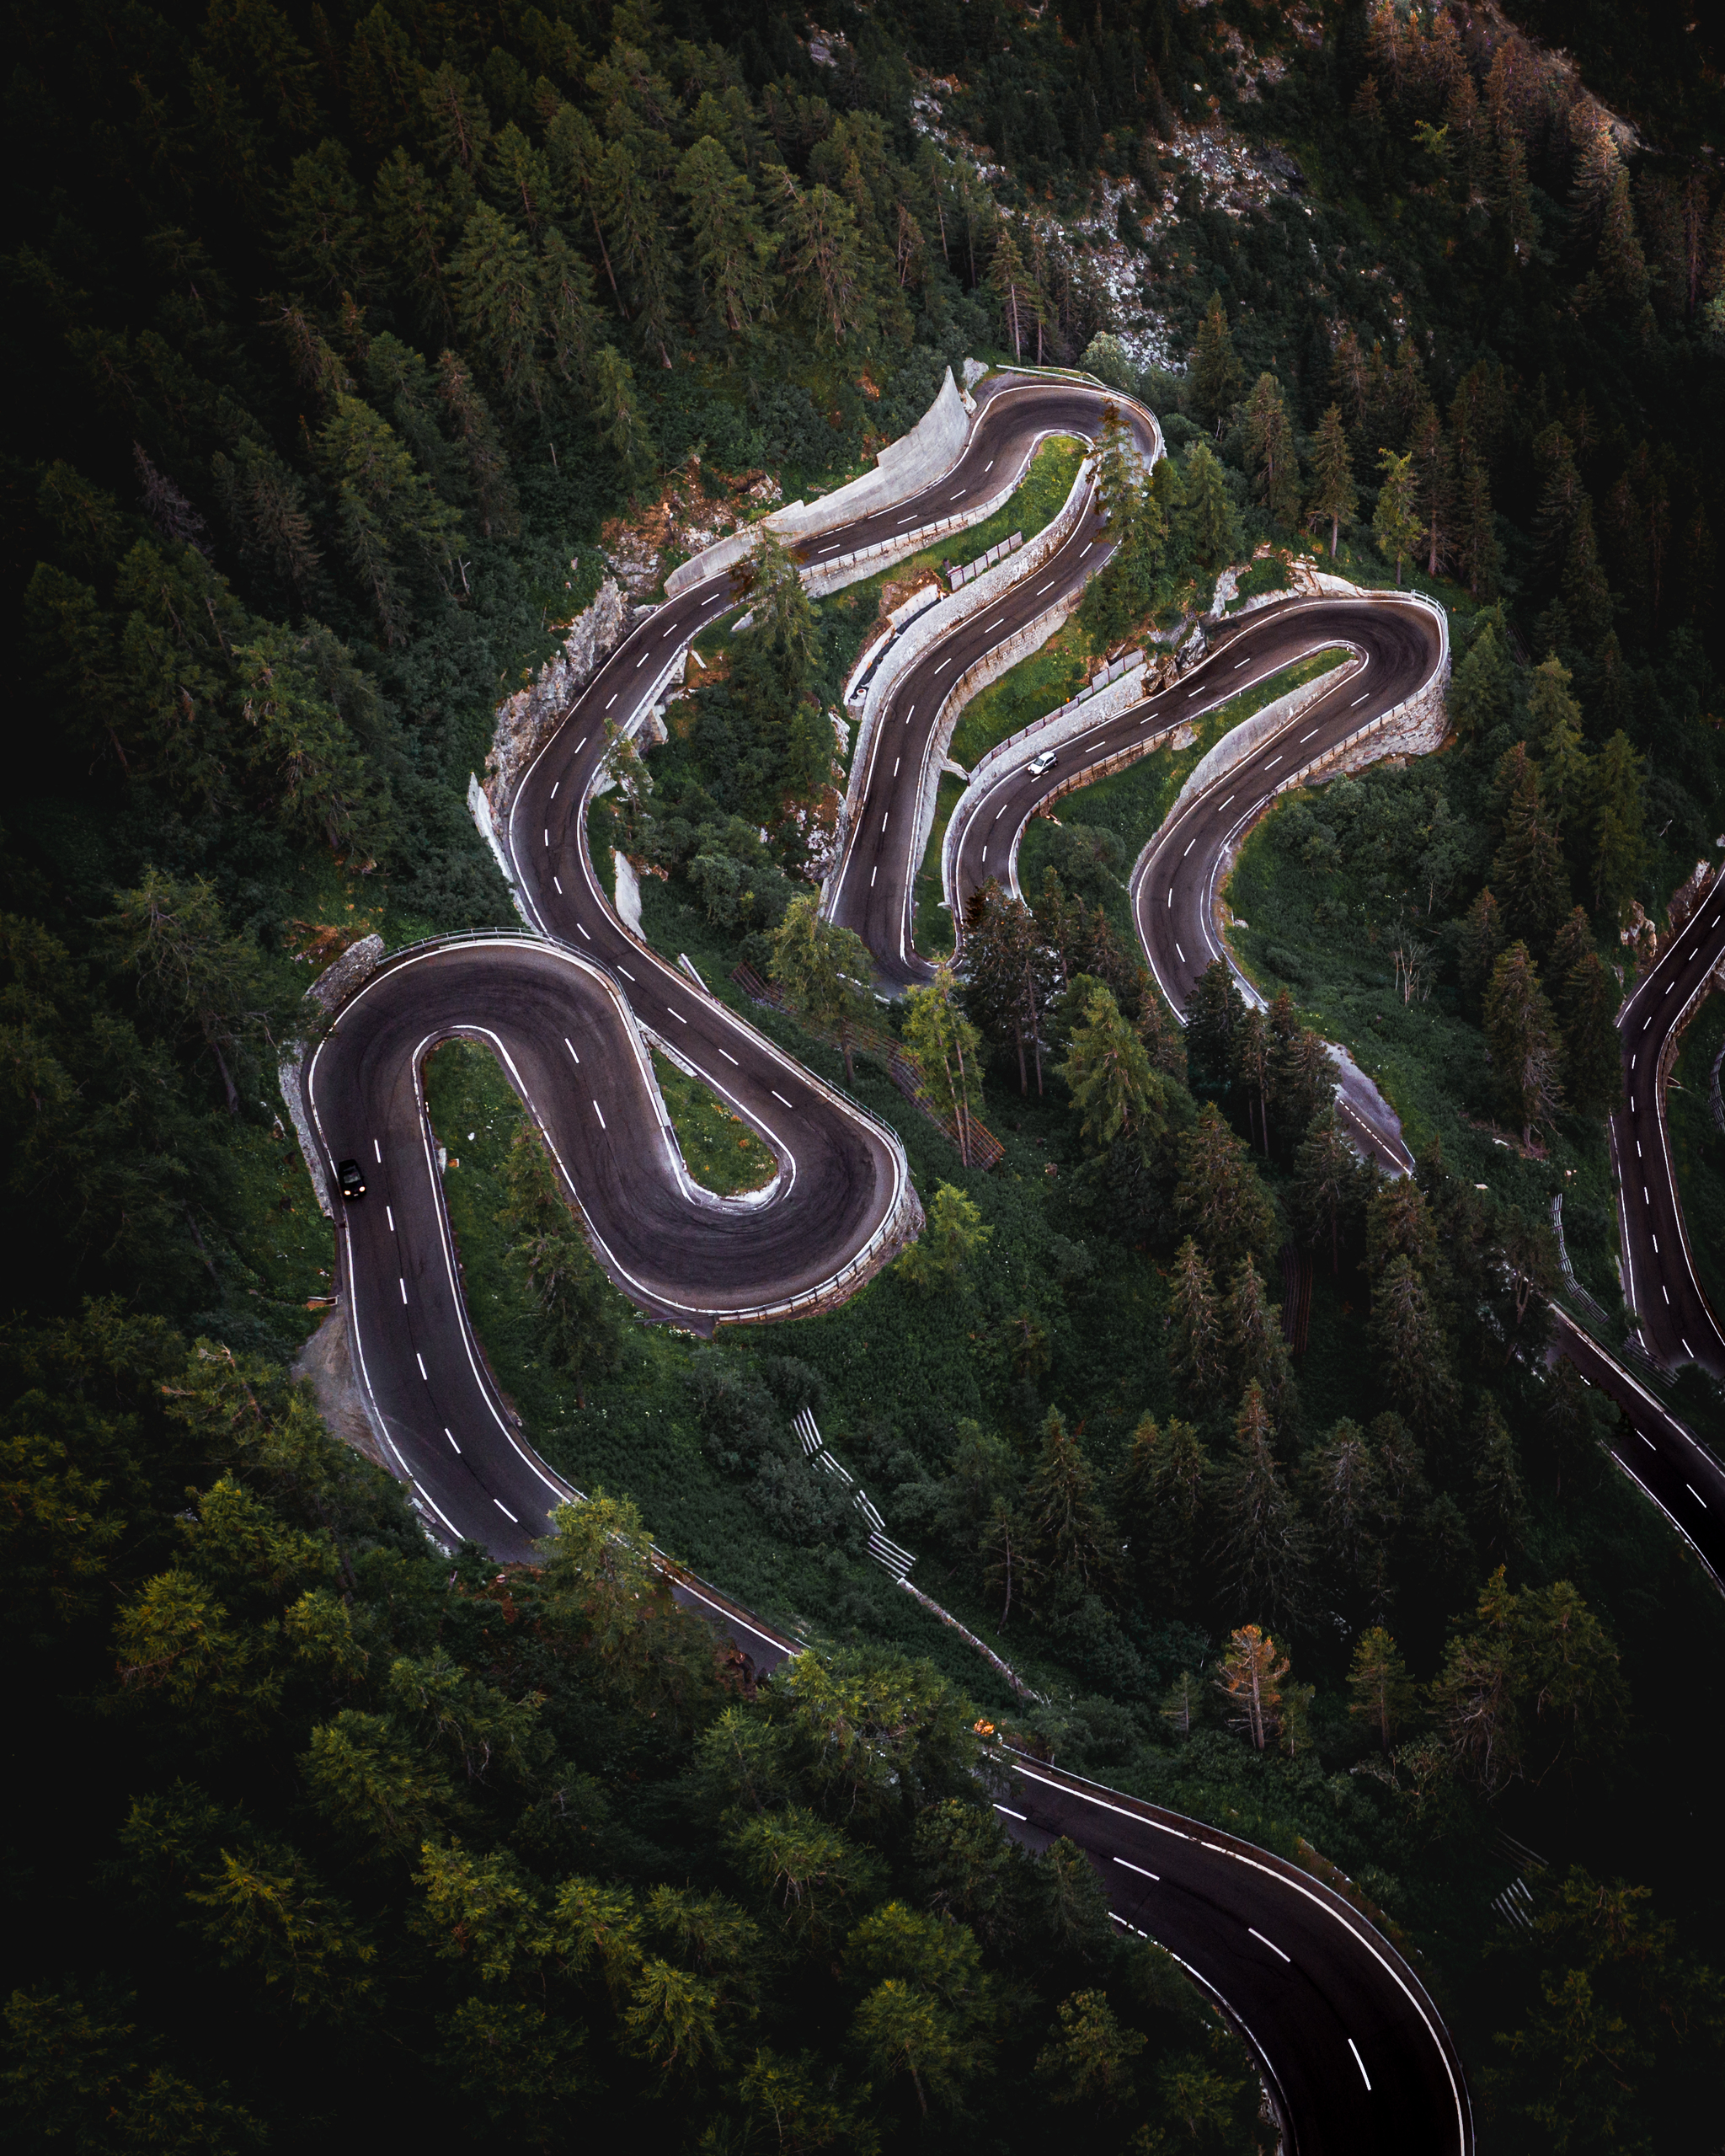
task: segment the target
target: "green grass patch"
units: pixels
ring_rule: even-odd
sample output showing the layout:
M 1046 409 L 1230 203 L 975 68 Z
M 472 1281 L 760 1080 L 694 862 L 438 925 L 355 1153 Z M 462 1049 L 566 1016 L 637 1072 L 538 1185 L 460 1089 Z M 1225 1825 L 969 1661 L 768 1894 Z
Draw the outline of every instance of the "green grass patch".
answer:
M 1725 1046 L 1725 998 L 1715 992 L 1706 998 L 1685 1032 L 1668 1094 L 1667 1115 L 1673 1162 L 1697 1278 L 1716 1313 L 1725 1311 L 1725 1137 L 1713 1122 L 1710 1103 L 1712 1067 Z
M 1198 722 L 1193 741 L 1178 749 L 1165 746 L 1135 764 L 1060 798 L 1056 812 L 1060 822 L 1103 827 L 1119 838 L 1123 850 L 1123 879 L 1103 878 L 1087 898 L 1101 900 L 1127 950 L 1137 949 L 1124 876 L 1172 809 L 1188 776 L 1204 753 L 1224 735 L 1274 701 L 1343 663 L 1345 653 L 1322 650 L 1242 692 Z M 1058 849 L 1055 825 L 1045 817 L 1033 818 L 1021 842 L 1018 867 L 1020 888 L 1033 901 Z
M 969 768 L 992 746 L 1067 702 L 1086 684 L 1095 648 L 1081 621 L 1074 614 L 1047 643 L 984 688 L 964 709 L 950 748 L 953 758 Z
M 1073 437 L 1056 436 L 1039 445 L 1017 487 L 1001 509 L 977 525 L 945 537 L 932 548 L 911 559 L 914 563 L 937 564 L 942 557 L 954 565 L 966 564 L 1017 531 L 1028 542 L 1045 529 L 1067 500 L 1086 453 L 1086 446 Z
M 681 1070 L 656 1048 L 652 1057 L 654 1073 L 686 1164 L 693 1180 L 722 1196 L 758 1190 L 771 1180 L 777 1169 L 776 1159 L 763 1141 L 702 1082 Z

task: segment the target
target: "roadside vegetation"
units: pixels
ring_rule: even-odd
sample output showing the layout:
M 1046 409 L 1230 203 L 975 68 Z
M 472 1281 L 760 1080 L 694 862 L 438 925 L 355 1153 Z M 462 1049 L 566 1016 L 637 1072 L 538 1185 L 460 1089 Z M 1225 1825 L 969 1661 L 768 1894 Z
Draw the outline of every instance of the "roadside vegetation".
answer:
M 1719 1778 L 1719 1739 L 1697 1700 L 1725 1648 L 1721 1610 L 1664 1527 L 1601 1455 L 1598 1403 L 1546 1368 L 1539 1294 L 1556 1181 L 1578 1268 L 1605 1300 L 1610 1226 L 1593 1089 L 1600 981 L 1628 975 L 1636 907 L 1655 918 L 1725 814 L 1719 666 L 1721 214 L 1717 35 L 1639 13 L 1515 12 L 1580 54 L 1581 75 L 1509 24 L 1348 8 L 842 8 L 821 44 L 786 13 L 637 6 L 409 20 L 290 5 L 17 19 L 8 595 L 17 729 L 3 846 L 5 1586 L 14 1715 L 35 1764 L 16 1776 L 1 2083 L 8 2141 L 231 2149 L 412 2137 L 639 2132 L 714 2146 L 1255 2147 L 1256 2088 L 1231 2036 L 1101 1918 L 1071 1852 L 1013 1854 L 977 1772 L 980 1715 L 1080 1770 L 1189 1810 L 1322 1868 L 1335 1865 L 1423 1956 L 1504 2148 L 1703 2149 L 1725 1912 L 1691 1833 Z M 1408 772 L 1337 782 L 1266 822 L 1233 886 L 1250 967 L 1287 989 L 1255 1027 L 1215 976 L 1188 1038 L 1149 993 L 1110 890 L 1074 859 L 979 925 L 978 964 L 910 1014 L 924 1037 L 981 1035 L 971 1104 L 1006 1143 L 991 1173 L 964 1165 L 864 1054 L 855 1090 L 901 1130 L 932 1228 L 907 1260 L 841 1310 L 796 1329 L 707 1344 L 641 1326 L 601 1276 L 493 1066 L 441 1050 L 430 1074 L 475 1323 L 530 1434 L 583 1488 L 611 1491 L 537 1569 L 431 1549 L 401 1490 L 327 1437 L 283 1371 L 332 1289 L 334 1256 L 273 1089 L 278 1058 L 310 1029 L 301 992 L 334 953 L 374 928 L 391 944 L 510 918 L 463 802 L 496 706 L 555 649 L 613 565 L 633 599 L 714 531 L 862 470 L 974 354 L 1083 362 L 1144 395 L 1176 452 L 1147 484 L 1109 444 L 1104 483 L 1124 543 L 1065 641 L 1028 671 L 1050 709 L 1078 663 L 1206 604 L 1229 566 L 1266 587 L 1299 546 L 1364 581 L 1418 580 L 1455 604 L 1462 749 Z M 792 902 L 807 893 L 843 781 L 831 718 L 883 579 L 810 606 L 772 554 L 713 664 L 596 813 L 595 842 L 637 859 L 646 931 L 722 993 L 733 966 L 771 972 Z M 759 1690 L 665 1605 L 643 1533 L 818 1642 L 791 1681 Z M 855 1516 L 807 1472 L 789 1418 L 801 1404 L 870 1490 L 916 1577 L 1028 1674 L 1024 1706 L 861 1556 Z M 1311 1028 L 1358 1044 L 1408 1119 L 1421 1171 L 1397 1192 L 1371 1188 L 1324 1128 Z M 1172 760 L 1098 787 L 1092 822 L 1123 848 L 1154 816 Z M 1493 1089 L 1517 1038 L 1562 1091 Z M 759 1022 L 836 1081 L 837 1051 L 763 1010 Z M 1057 448 L 1000 535 L 1065 490 Z M 1493 1901 L 1519 1876 L 1532 1928 L 1509 1927 Z M 1622 95 L 1642 131 L 1615 131 L 1593 95 Z M 1434 897 L 1425 859 L 1440 840 L 1454 872 Z

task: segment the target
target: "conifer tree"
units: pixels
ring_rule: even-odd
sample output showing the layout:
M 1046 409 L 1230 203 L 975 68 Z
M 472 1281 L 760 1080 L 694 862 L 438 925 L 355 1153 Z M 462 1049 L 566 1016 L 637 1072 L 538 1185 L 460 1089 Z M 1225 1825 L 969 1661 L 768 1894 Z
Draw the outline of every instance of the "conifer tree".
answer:
M 637 488 L 651 472 L 655 458 L 651 436 L 640 411 L 633 372 L 628 361 L 611 345 L 598 345 L 593 356 L 591 409 L 599 439 L 616 459 L 626 485 Z
M 450 268 L 457 315 L 468 347 L 482 355 L 489 374 L 515 409 L 539 409 L 543 397 L 538 350 L 542 334 L 538 283 L 528 240 L 489 204 L 480 203 L 468 217 Z
M 1198 333 L 1192 372 L 1192 395 L 1199 416 L 1215 436 L 1219 435 L 1244 385 L 1244 373 L 1233 345 L 1226 309 L 1218 292 L 1213 292 Z
M 1507 932 L 1544 952 L 1569 908 L 1568 878 L 1559 840 L 1546 816 L 1538 768 L 1519 743 L 1503 757 L 1495 777 L 1503 815 L 1503 837 L 1492 864 L 1492 884 L 1500 896 Z
M 1135 1430 L 1130 1452 L 1116 1483 L 1114 1514 L 1127 1540 L 1127 1554 L 1140 1590 L 1163 1608 L 1183 1603 L 1197 1551 L 1195 1543 L 1207 1487 L 1208 1458 L 1192 1425 L 1173 1417 L 1162 1429 L 1147 1415 Z
M 1617 920 L 1627 907 L 1645 856 L 1642 758 L 1621 729 L 1610 736 L 1592 762 L 1583 821 L 1588 843 L 1594 901 L 1609 920 Z
M 821 336 L 841 346 L 846 337 L 866 329 L 873 316 L 865 287 L 862 249 L 854 209 L 843 197 L 819 185 L 804 190 L 788 172 L 777 174 L 774 214 L 780 234 L 781 259 L 786 279 Z
M 1273 1418 L 1261 1388 L 1254 1380 L 1247 1385 L 1235 1422 L 1228 1454 L 1219 1476 L 1218 1504 L 1219 1536 L 1215 1553 L 1226 1588 L 1236 1608 L 1253 1608 L 1280 1622 L 1297 1616 L 1304 1605 L 1308 1544 L 1307 1533 L 1274 1459 Z
M 1497 1084 L 1507 1113 L 1522 1127 L 1524 1145 L 1531 1145 L 1535 1127 L 1549 1124 L 1564 1104 L 1560 1077 L 1562 1061 L 1558 1030 L 1535 965 L 1525 943 L 1517 941 L 1497 961 L 1485 998 L 1483 1021 Z
M 438 386 L 444 406 L 462 447 L 480 531 L 486 537 L 510 538 L 519 534 L 520 526 L 518 503 L 507 457 L 489 410 L 467 372 L 452 351 L 445 350 L 438 363 Z
M 971 899 L 966 912 L 963 951 L 966 1008 L 991 1039 L 1011 1041 L 1017 1052 L 1021 1093 L 1028 1093 L 1029 1067 L 1033 1062 L 1038 1094 L 1043 1092 L 1042 1041 L 1054 985 L 1050 960 L 1034 917 L 1019 899 L 1003 895 L 997 880 L 992 877 Z
M 1407 1721 L 1416 1696 L 1416 1689 L 1393 1636 L 1380 1624 L 1363 1633 L 1357 1642 L 1349 1672 L 1349 1714 L 1366 1723 L 1377 1737 L 1381 1751 L 1389 1752 L 1396 1730 Z
M 1248 1736 L 1260 1752 L 1281 1727 L 1283 1701 L 1282 1685 L 1291 1667 L 1287 1657 L 1278 1653 L 1274 1640 L 1254 1624 L 1233 1631 L 1218 1667 L 1216 1687 L 1226 1702 L 1224 1712 L 1227 1725 Z
M 1194 1239 L 1188 1235 L 1176 1253 L 1171 1299 L 1169 1366 L 1190 1400 L 1201 1410 L 1215 1399 L 1224 1372 L 1224 1335 L 1212 1273 Z
M 1403 559 L 1418 547 L 1423 532 L 1418 500 L 1418 479 L 1413 468 L 1412 452 L 1398 454 L 1386 447 L 1379 452 L 1379 468 L 1383 475 L 1373 520 L 1374 536 L 1381 555 L 1394 564 L 1397 585 L 1399 588 Z
M 1031 284 L 1010 222 L 1003 220 L 998 230 L 988 272 L 988 281 L 998 301 L 1006 335 L 1012 343 L 1015 358 L 1022 358 L 1024 329 L 1033 313 Z
M 772 310 L 770 265 L 775 249 L 757 214 L 753 189 L 718 142 L 709 136 L 697 141 L 683 155 L 677 169 L 676 189 L 686 205 L 693 268 L 702 302 L 715 329 L 729 338 L 740 337 Z
M 1250 1255 L 1236 1269 L 1223 1310 L 1226 1370 L 1232 1383 L 1258 1383 L 1278 1421 L 1285 1422 L 1295 1410 L 1295 1393 L 1291 1359 L 1281 1330 L 1281 1306 L 1268 1303 L 1263 1282 Z
M 981 1035 L 964 1014 L 958 998 L 956 980 L 949 964 L 940 965 L 931 984 L 909 990 L 905 996 L 905 1041 L 922 1067 L 928 1089 L 937 1100 L 950 1103 L 962 1163 L 970 1165 L 971 1115 L 981 1093 L 978 1054 Z
M 1455 1410 L 1456 1394 L 1449 1345 L 1425 1285 L 1405 1254 L 1394 1256 L 1373 1282 L 1370 1326 L 1381 1384 L 1391 1402 L 1419 1436 L 1429 1441 L 1439 1435 Z
M 1181 1141 L 1179 1179 L 1175 1193 L 1176 1211 L 1183 1229 L 1195 1238 L 1215 1270 L 1226 1278 L 1247 1254 L 1268 1250 L 1276 1231 L 1274 1210 L 1242 1142 L 1226 1126 L 1214 1103 L 1206 1103 Z
M 503 1170 L 506 1196 L 503 1220 L 547 1324 L 550 1352 L 575 1382 L 578 1399 L 585 1405 L 585 1385 L 590 1375 L 614 1367 L 622 1346 L 621 1297 L 601 1270 L 559 1186 L 555 1171 L 536 1131 L 524 1123 L 513 1142 Z
M 455 316 L 446 286 L 446 268 L 457 223 L 455 209 L 446 190 L 399 146 L 380 167 L 373 188 L 378 251 L 397 292 L 407 293 L 419 323 L 437 339 L 447 334 Z
M 608 256 L 628 292 L 635 331 L 646 351 L 656 355 L 665 370 L 672 368 L 669 342 L 673 332 L 675 269 L 662 218 L 648 185 L 628 145 L 613 141 L 604 152 L 596 174 L 596 197 L 608 243 Z
M 1494 1396 L 1486 1394 L 1475 1419 L 1471 1438 L 1473 1488 L 1471 1510 L 1475 1527 L 1483 1549 L 1502 1562 L 1514 1555 L 1525 1525 L 1525 1500 L 1514 1442 Z
M 1410 446 L 1428 575 L 1434 578 L 1452 552 L 1451 516 L 1455 500 L 1454 457 L 1434 404 L 1425 403 L 1411 431 Z
M 601 315 L 594 298 L 590 269 L 557 229 L 547 229 L 543 236 L 537 271 L 538 294 L 546 340 L 550 347 L 551 363 L 564 383 L 590 384 L 593 361 L 601 338 Z
M 1377 1524 L 1379 1495 L 1376 1457 L 1365 1431 L 1350 1418 L 1338 1420 L 1305 1463 L 1301 1480 L 1319 1545 L 1325 1557 L 1345 1579 L 1351 1581 L 1365 1576 Z
M 1247 400 L 1245 414 L 1245 446 L 1247 468 L 1255 476 L 1258 495 L 1276 522 L 1291 530 L 1298 521 L 1300 496 L 1298 456 L 1280 386 L 1274 374 L 1262 372 Z
M 1341 522 L 1352 520 L 1358 507 L 1358 496 L 1353 474 L 1351 455 L 1339 406 L 1332 402 L 1324 413 L 1312 445 L 1312 490 L 1307 502 L 1307 522 L 1319 527 L 1327 521 L 1330 527 L 1330 553 L 1332 559 L 1337 554 Z
M 1232 1043 L 1236 1030 L 1243 1019 L 1246 1005 L 1225 960 L 1214 960 L 1196 982 L 1188 1002 L 1186 1033 L 1188 1060 L 1194 1083 L 1220 1089 L 1228 1082 L 1234 1066 Z
M 1203 441 L 1194 444 L 1188 457 L 1179 523 L 1180 538 L 1190 558 L 1204 569 L 1216 570 L 1238 557 L 1242 544 L 1238 516 L 1228 490 L 1223 466 Z
M 547 147 L 554 179 L 570 211 L 590 227 L 611 292 L 621 308 L 622 294 L 606 243 L 601 213 L 602 167 L 606 147 L 591 123 L 574 104 L 561 104 L 547 130 Z
M 336 491 L 338 519 L 344 551 L 366 588 L 387 643 L 405 639 L 409 613 L 404 563 L 446 564 L 457 522 L 387 423 L 360 399 L 338 394 L 330 416 L 318 439 L 318 456 Z
M 345 147 L 338 141 L 326 140 L 295 159 L 281 205 L 278 249 L 294 286 L 319 293 L 325 302 L 337 301 L 344 292 L 362 299 L 371 277 L 366 225 Z
M 854 932 L 821 919 L 818 894 L 808 893 L 793 899 L 773 936 L 769 976 L 814 1028 L 836 1035 L 843 1059 L 847 1083 L 855 1084 L 852 1056 L 858 1028 L 873 1016 L 873 960 L 867 945 Z
M 1119 1140 L 1132 1140 L 1142 1149 L 1166 1130 L 1165 1089 L 1135 1032 L 1122 1015 L 1109 989 L 1097 982 L 1086 1000 L 1082 1022 L 1072 1030 L 1068 1057 L 1060 1069 L 1081 1116 L 1081 1136 L 1093 1153 L 1106 1153 Z
M 1502 562 L 1502 547 L 1498 537 L 1488 473 L 1483 463 L 1473 458 L 1466 463 L 1462 471 L 1456 528 L 1456 550 L 1461 567 L 1467 578 L 1469 594 L 1477 600 L 1491 598 L 1498 590 Z
M 433 163 L 472 179 L 480 170 L 492 131 L 489 115 L 475 84 L 446 60 L 434 72 L 421 78 L 419 92 L 424 139 Z
M 1043 1426 L 1041 1457 L 1026 1489 L 1023 1511 L 1026 1554 L 1037 1583 L 1037 1595 L 1045 1604 L 1067 1597 L 1107 1591 L 1116 1581 L 1119 1566 L 1119 1540 L 1094 1490 L 1095 1475 L 1076 1436 L 1058 1410 L 1050 1409 Z
M 1484 615 L 1466 653 L 1455 670 L 1446 697 L 1447 713 L 1464 740 L 1475 739 L 1509 719 L 1513 708 L 1514 666 L 1506 642 L 1500 606 L 1491 608 Z
M 1478 1016 L 1482 1008 L 1484 995 L 1507 940 L 1500 907 L 1488 885 L 1477 895 L 1464 921 L 1458 946 L 1458 963 L 1463 1004 L 1471 1015 Z
M 1296 1153 L 1290 1203 L 1299 1243 L 1310 1252 L 1327 1249 L 1331 1257 L 1332 1275 L 1339 1275 L 1340 1249 L 1356 1206 L 1361 1169 L 1338 1126 L 1333 1108 L 1313 1121 Z
M 1648 267 L 1637 231 L 1631 199 L 1629 172 L 1619 163 L 1602 214 L 1598 259 L 1599 278 L 1610 300 L 1622 308 L 1638 308 L 1647 298 L 1649 283 Z

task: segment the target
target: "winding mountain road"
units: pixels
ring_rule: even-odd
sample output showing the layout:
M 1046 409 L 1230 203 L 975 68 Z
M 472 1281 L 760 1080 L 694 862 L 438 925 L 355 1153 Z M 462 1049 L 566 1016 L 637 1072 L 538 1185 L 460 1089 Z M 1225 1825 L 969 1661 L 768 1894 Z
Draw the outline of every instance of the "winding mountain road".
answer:
M 798 1063 L 622 925 L 600 885 L 585 848 L 585 812 L 613 726 L 632 727 L 654 700 L 694 637 L 736 603 L 728 576 L 697 583 L 639 622 L 579 697 L 521 783 L 499 844 L 530 931 L 445 939 L 393 955 L 344 1003 L 305 1067 L 301 1091 L 319 1148 L 364 1161 L 369 1194 L 337 1218 L 343 1297 L 360 1379 L 377 1426 L 434 1533 L 524 1561 L 558 1503 L 579 1495 L 536 1455 L 494 1382 L 469 1322 L 420 1076 L 431 1048 L 457 1035 L 489 1046 L 547 1141 L 601 1264 L 646 1313 L 696 1330 L 814 1309 L 867 1277 L 921 1222 L 900 1142 L 888 1127 Z M 1066 1833 L 1090 1854 L 1118 1922 L 1164 1942 L 1227 2009 L 1257 2052 L 1291 2148 L 1471 2152 L 1472 2129 L 1461 2068 L 1442 2023 L 1405 1961 L 1343 1900 L 1296 1868 L 1192 1822 L 1016 1758 L 1005 1823 L 1032 1847 Z M 1177 811 L 1134 876 L 1134 906 L 1150 961 L 1175 1008 L 1214 955 L 1215 881 L 1241 833 L 1284 777 L 1411 694 L 1439 662 L 1430 610 L 1380 599 L 1286 602 L 1230 624 L 1188 677 L 1076 741 L 1040 780 L 1017 762 L 969 821 L 957 860 L 957 902 L 1015 853 L 1024 822 L 1060 780 L 1149 741 L 1323 644 L 1345 643 L 1353 656 L 1300 715 Z M 923 650 L 884 698 L 858 783 L 831 912 L 864 935 L 889 980 L 918 974 L 909 934 L 913 848 L 948 683 L 1075 592 L 1108 557 L 1107 531 L 1087 502 L 1074 529 L 1036 570 Z M 974 490 L 999 491 L 1051 432 L 1094 437 L 1108 393 L 1080 382 L 1012 377 L 985 384 L 963 455 L 925 490 L 804 544 L 798 558 L 817 568 L 947 516 Z M 748 1199 L 719 1201 L 688 1178 L 650 1069 L 654 1041 L 705 1080 L 759 1131 L 778 1162 L 774 1182 Z M 1591 1382 L 1636 1398 L 1632 1420 L 1655 1463 L 1623 1461 L 1718 1570 L 1725 1490 L 1694 1442 L 1589 1340 L 1565 1344 Z M 1626 1070 L 1634 1077 L 1725 944 L 1712 906 L 1674 949 L 1625 1014 Z M 1653 1087 L 1620 1120 L 1619 1147 L 1658 1145 L 1662 1179 L 1647 1182 L 1648 1264 L 1634 1260 L 1643 1312 L 1649 1284 L 1685 1293 L 1670 1270 L 1683 1244 Z M 708 1611 L 762 1669 L 797 1646 L 702 1582 L 674 1574 L 678 1597 Z M 1697 1288 L 1669 1320 L 1725 1356 Z M 1131 413 L 1146 455 L 1160 452 L 1153 420 Z M 1696 1502 L 1681 1513 L 1674 1475 Z

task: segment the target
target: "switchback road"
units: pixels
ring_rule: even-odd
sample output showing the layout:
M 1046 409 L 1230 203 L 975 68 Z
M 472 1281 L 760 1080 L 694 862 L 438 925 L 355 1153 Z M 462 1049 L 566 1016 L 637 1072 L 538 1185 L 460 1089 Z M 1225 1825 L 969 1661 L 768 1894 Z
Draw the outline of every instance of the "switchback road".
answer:
M 501 843 L 532 934 L 449 939 L 393 956 L 344 1005 L 306 1067 L 302 1090 L 325 1160 L 362 1159 L 371 1188 L 338 1222 L 343 1286 L 360 1382 L 384 1439 L 435 1533 L 525 1559 L 569 1486 L 537 1458 L 498 1392 L 469 1324 L 420 1083 L 424 1058 L 441 1040 L 465 1035 L 490 1046 L 547 1142 L 606 1270 L 646 1311 L 692 1327 L 811 1308 L 887 1256 L 919 1217 L 898 1139 L 624 929 L 598 885 L 585 844 L 585 811 L 612 727 L 638 720 L 697 634 L 734 604 L 724 577 L 697 584 L 640 622 L 579 697 L 520 786 Z M 1247 2029 L 1297 2149 L 1471 2149 L 1465 2093 L 1445 2032 L 1405 1963 L 1365 1920 L 1277 1859 L 1148 1807 L 1020 1762 L 1008 1824 L 1027 1838 L 1068 1832 L 1103 1872 L 1117 1918 L 1167 1943 Z M 1107 538 L 1089 514 L 1025 586 L 963 622 L 896 683 L 876 731 L 836 901 L 897 978 L 909 972 L 910 826 L 943 686 L 1071 591 L 1106 559 Z M 1308 759 L 1404 694 L 1434 659 L 1427 618 L 1376 601 L 1288 606 L 1248 617 L 1163 705 L 1212 700 L 1323 641 L 1345 641 L 1359 661 L 1322 693 L 1280 757 Z M 1137 879 L 1135 896 L 1151 961 L 1177 1004 L 1214 950 L 1213 875 L 1232 838 L 1281 775 L 1277 741 L 1261 741 L 1219 787 L 1186 804 Z M 985 395 L 962 457 L 930 488 L 803 548 L 813 564 L 948 516 L 965 491 L 1022 472 L 1038 440 L 1054 431 L 1094 436 L 1106 393 L 1067 382 L 1007 381 Z M 717 1201 L 686 1178 L 646 1057 L 660 1040 L 757 1128 L 779 1164 L 776 1181 L 759 1201 Z M 1716 908 L 1669 955 L 1671 996 L 1658 972 L 1625 1014 L 1626 1068 L 1637 1078 L 1681 1003 L 1721 951 Z M 1647 1182 L 1647 1260 L 1636 1255 L 1637 1308 L 1669 1291 L 1689 1344 L 1702 1324 L 1673 1268 L 1682 1236 Z M 692 1581 L 677 1592 L 713 1613 L 763 1666 L 793 1645 Z M 1714 1492 L 1674 1424 L 1648 1442 L 1708 1514 Z M 1619 1136 L 1645 1153 L 1664 1131 L 1634 1105 Z M 1642 1479 L 1687 1533 L 1691 1523 L 1644 1461 Z M 1003 805 L 1020 827 L 1033 802 L 1022 791 Z

